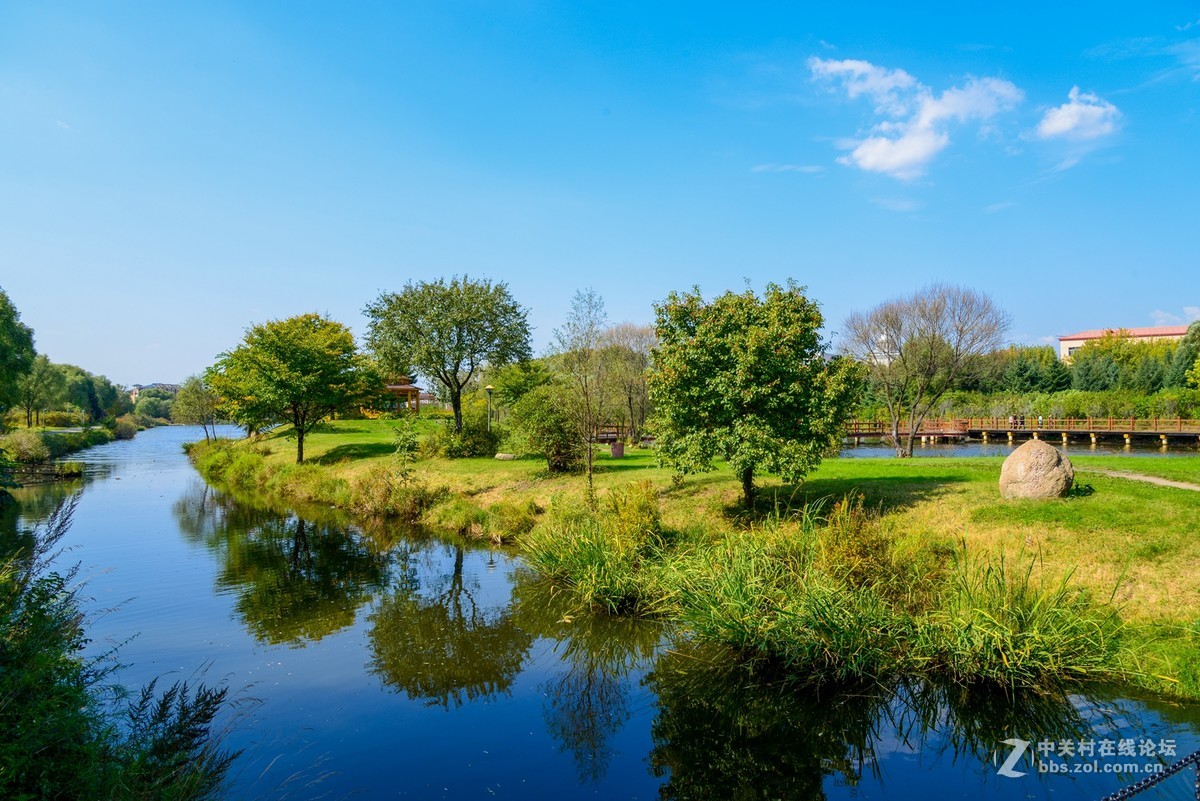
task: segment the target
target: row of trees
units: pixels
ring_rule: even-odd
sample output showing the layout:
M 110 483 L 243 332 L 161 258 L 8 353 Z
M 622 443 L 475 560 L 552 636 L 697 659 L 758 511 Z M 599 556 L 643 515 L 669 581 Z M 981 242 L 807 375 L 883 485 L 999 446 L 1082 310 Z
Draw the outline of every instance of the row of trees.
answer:
M 17 409 L 23 412 L 26 426 L 42 424 L 41 416 L 48 411 L 66 410 L 78 416 L 83 424 L 99 423 L 136 410 L 125 389 L 101 375 L 96 375 L 78 366 L 54 363 L 44 354 L 36 353 L 33 329 L 21 322 L 19 313 L 6 293 L 0 288 L 0 425 L 8 412 Z M 146 398 L 148 403 L 155 398 L 151 392 Z M 165 414 L 150 414 L 149 417 L 165 417 Z

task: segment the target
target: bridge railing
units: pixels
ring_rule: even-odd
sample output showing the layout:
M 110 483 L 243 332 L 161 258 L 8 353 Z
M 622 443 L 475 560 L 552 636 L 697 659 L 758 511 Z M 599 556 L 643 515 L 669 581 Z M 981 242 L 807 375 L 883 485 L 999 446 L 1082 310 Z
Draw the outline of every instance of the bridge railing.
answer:
M 930 419 L 922 422 L 917 433 L 930 435 L 947 434 L 961 435 L 971 431 L 1037 431 L 1094 433 L 1200 434 L 1200 420 L 1158 417 L 1145 418 L 1127 417 L 1102 417 L 1068 418 L 1025 416 L 981 417 Z M 877 420 L 854 420 L 847 422 L 845 431 L 847 436 L 889 436 L 892 432 L 890 422 Z M 910 428 L 902 423 L 899 433 L 907 434 Z

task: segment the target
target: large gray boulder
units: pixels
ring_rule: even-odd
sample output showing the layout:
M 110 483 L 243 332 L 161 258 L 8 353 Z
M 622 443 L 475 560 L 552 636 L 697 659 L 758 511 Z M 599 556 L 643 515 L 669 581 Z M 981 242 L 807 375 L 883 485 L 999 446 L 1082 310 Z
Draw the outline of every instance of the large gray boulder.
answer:
M 1001 497 L 1013 499 L 1042 499 L 1063 497 L 1071 490 L 1074 474 L 1070 461 L 1060 450 L 1040 440 L 1031 440 L 1018 447 L 1003 463 L 999 484 Z

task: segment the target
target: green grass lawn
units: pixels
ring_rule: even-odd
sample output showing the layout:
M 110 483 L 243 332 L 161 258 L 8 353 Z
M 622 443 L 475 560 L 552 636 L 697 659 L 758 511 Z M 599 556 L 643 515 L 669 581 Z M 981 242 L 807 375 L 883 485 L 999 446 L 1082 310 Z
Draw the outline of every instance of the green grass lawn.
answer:
M 1091 467 L 1126 470 L 1180 480 L 1200 476 L 1200 456 L 1163 459 L 1110 456 L 1075 456 L 1079 481 L 1095 489 L 1091 495 L 1048 501 L 1006 501 L 997 492 L 1002 457 L 940 458 L 829 458 L 799 486 L 785 485 L 768 475 L 759 479 L 762 489 L 757 518 L 798 515 L 806 504 L 823 499 L 827 506 L 844 496 L 861 493 L 866 508 L 882 512 L 896 536 L 918 545 L 967 546 L 970 551 L 1037 560 L 1049 576 L 1056 578 L 1068 573 L 1100 599 L 1114 594 L 1130 619 L 1192 624 L 1200 618 L 1200 494 L 1086 472 Z M 681 485 L 672 481 L 673 471 L 659 466 L 651 449 L 627 449 L 624 459 L 611 459 L 605 448 L 597 460 L 597 492 L 648 480 L 660 492 L 664 524 L 682 529 L 701 525 L 729 531 L 748 522 L 739 507 L 740 485 L 727 469 L 686 477 Z M 583 478 L 548 474 L 540 456 L 523 456 L 510 462 L 493 459 L 427 459 L 416 462 L 419 477 L 430 485 L 443 486 L 483 507 L 502 501 L 532 501 L 545 508 L 555 496 L 582 494 Z M 379 420 L 334 421 L 306 439 L 306 461 L 347 480 L 390 464 L 394 422 Z M 294 462 L 294 440 L 280 430 L 259 441 L 269 461 L 281 466 Z M 418 425 L 426 433 L 441 422 L 423 419 Z

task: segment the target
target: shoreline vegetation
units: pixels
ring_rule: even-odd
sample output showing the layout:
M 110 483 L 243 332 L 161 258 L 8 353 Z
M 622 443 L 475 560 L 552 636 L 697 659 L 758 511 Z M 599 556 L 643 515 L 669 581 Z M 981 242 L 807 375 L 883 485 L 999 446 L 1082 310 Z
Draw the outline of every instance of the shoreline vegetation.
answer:
M 514 545 L 529 567 L 569 593 L 581 609 L 660 619 L 692 641 L 730 647 L 743 664 L 813 684 L 921 678 L 1021 692 L 1054 693 L 1106 682 L 1192 699 L 1200 696 L 1200 544 L 1189 533 L 1200 529 L 1200 508 L 1191 492 L 1107 476 L 1090 470 L 1129 466 L 1118 457 L 1072 456 L 1081 490 L 1061 501 L 1002 501 L 997 490 L 1000 457 L 919 459 L 828 458 L 797 486 L 765 476 L 753 510 L 740 506 L 741 483 L 725 469 L 681 479 L 657 463 L 653 450 L 629 448 L 622 459 L 596 455 L 594 504 L 589 504 L 582 476 L 549 473 L 541 456 L 495 459 L 397 455 L 396 421 L 338 419 L 307 434 L 305 463 L 296 465 L 286 426 L 248 440 L 193 443 L 187 451 L 203 478 L 220 488 L 267 497 L 274 505 L 337 507 L 368 529 L 413 522 L 448 534 Z M 1139 471 L 1170 478 L 1200 472 L 1200 456 L 1171 459 L 1169 465 L 1139 459 Z M 412 429 L 425 441 L 434 437 L 442 421 L 419 417 Z

